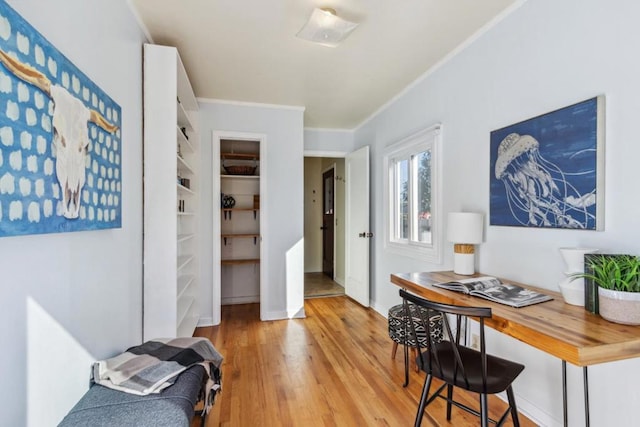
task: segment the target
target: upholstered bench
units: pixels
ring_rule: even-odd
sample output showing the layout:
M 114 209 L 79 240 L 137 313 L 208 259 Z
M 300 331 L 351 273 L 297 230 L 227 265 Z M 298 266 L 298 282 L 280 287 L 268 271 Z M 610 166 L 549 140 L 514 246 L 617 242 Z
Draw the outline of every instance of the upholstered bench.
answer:
M 195 415 L 195 406 L 204 395 L 204 387 L 206 383 L 205 371 L 202 366 L 196 365 L 181 373 L 175 383 L 158 394 L 142 396 L 131 394 L 94 384 L 76 404 L 59 425 L 63 427 L 116 427 L 127 426 L 154 427 L 158 426 L 175 427 L 181 426 L 188 427 Z M 200 413 L 204 427 L 206 414 Z
M 130 348 L 124 352 L 109 359 L 95 362 L 92 368 L 92 386 L 61 422 L 62 427 L 90 426 L 95 427 L 115 427 L 130 426 L 153 427 L 159 426 L 174 427 L 189 427 L 194 416 L 196 404 L 202 400 L 201 423 L 204 427 L 206 415 L 213 404 L 216 393 L 220 390 L 222 357 L 208 339 L 200 337 L 188 337 L 171 339 L 155 339 Z

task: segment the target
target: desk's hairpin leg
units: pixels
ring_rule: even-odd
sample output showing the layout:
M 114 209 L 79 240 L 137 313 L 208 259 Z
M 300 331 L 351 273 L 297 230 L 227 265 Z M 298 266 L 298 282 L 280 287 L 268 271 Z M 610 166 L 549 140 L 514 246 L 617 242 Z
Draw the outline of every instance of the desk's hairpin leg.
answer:
M 588 368 L 586 365 L 583 369 L 583 382 L 584 394 L 585 416 L 585 426 L 590 427 L 589 403 L 588 382 Z M 562 360 L 562 372 L 563 394 L 563 416 L 564 426 L 568 427 L 567 393 L 566 365 L 566 360 Z
M 566 366 L 566 361 L 562 359 L 562 378 L 563 400 L 563 423 L 564 427 L 568 427 L 568 419 L 567 396 L 567 389 Z
M 583 367 L 583 377 L 584 385 L 583 383 L 584 390 L 585 412 L 585 426 L 588 427 L 590 426 L 589 407 L 588 384 L 588 373 L 587 366 Z

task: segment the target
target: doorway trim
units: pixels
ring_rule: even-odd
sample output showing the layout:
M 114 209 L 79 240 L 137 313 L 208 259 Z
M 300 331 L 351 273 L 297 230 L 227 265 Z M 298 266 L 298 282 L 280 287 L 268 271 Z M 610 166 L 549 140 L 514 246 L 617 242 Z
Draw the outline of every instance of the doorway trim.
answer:
M 221 227 L 220 192 L 221 185 L 220 178 L 220 144 L 222 139 L 229 140 L 243 140 L 258 141 L 260 148 L 260 184 L 259 184 L 261 199 L 266 195 L 267 171 L 267 135 L 258 133 L 212 130 L 212 219 L 212 281 L 210 285 L 212 290 L 212 318 L 214 326 L 220 324 L 221 318 Z M 261 201 L 260 208 L 260 312 L 261 320 L 267 318 L 267 295 L 268 285 L 266 281 L 269 263 L 267 259 L 268 251 L 263 250 L 268 239 L 267 218 L 268 213 L 267 204 Z

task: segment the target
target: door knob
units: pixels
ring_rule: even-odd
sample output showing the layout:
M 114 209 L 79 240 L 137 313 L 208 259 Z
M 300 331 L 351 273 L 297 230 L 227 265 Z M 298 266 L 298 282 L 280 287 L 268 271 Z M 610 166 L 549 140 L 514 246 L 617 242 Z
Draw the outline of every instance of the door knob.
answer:
M 364 238 L 366 237 L 366 233 L 364 232 L 362 232 L 358 234 L 359 237 Z

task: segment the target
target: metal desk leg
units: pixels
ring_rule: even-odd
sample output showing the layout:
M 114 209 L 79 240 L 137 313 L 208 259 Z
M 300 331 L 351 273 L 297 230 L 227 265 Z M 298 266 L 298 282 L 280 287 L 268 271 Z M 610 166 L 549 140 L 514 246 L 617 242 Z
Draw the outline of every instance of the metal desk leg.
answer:
M 584 366 L 583 369 L 583 383 L 584 393 L 585 415 L 585 426 L 588 427 L 590 426 L 589 403 L 588 378 L 588 367 Z M 563 416 L 564 426 L 568 427 L 568 420 L 567 397 L 567 390 L 566 367 L 566 361 L 562 360 L 562 372 L 563 394 Z
M 562 359 L 562 379 L 563 401 L 563 413 L 564 427 L 568 427 L 568 419 L 567 396 L 567 389 L 566 366 L 566 361 Z
M 584 391 L 585 413 L 585 427 L 589 427 L 590 423 L 589 408 L 588 383 L 588 373 L 587 366 L 583 367 L 583 378 L 584 384 L 583 382 Z

